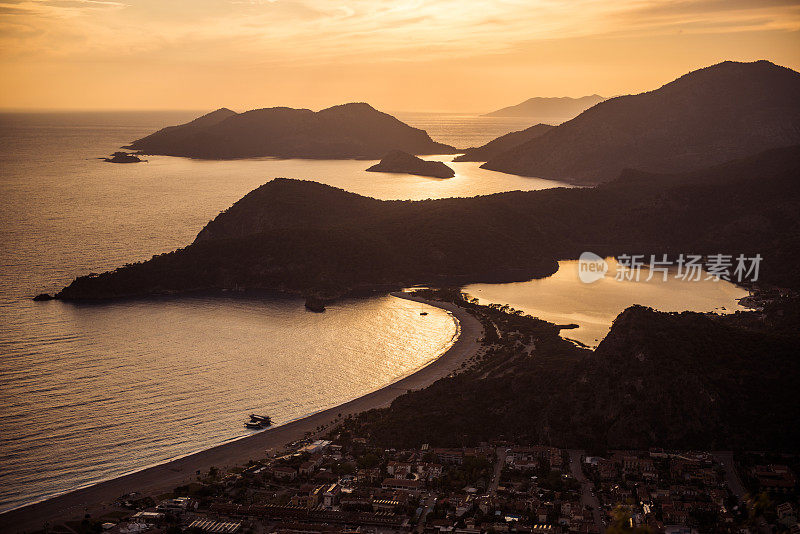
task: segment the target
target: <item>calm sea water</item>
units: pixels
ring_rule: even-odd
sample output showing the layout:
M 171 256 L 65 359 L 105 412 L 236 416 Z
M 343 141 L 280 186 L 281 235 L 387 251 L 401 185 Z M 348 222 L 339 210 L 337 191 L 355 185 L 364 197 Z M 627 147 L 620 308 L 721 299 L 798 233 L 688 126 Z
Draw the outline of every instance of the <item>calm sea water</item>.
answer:
M 352 161 L 255 160 L 216 163 L 158 156 L 141 165 L 112 165 L 96 159 L 156 129 L 194 118 L 196 112 L 0 114 L 0 361 L 0 511 L 245 435 L 242 418 L 254 411 L 270 413 L 278 424 L 345 401 L 399 379 L 433 359 L 450 346 L 457 327 L 450 315 L 435 308 L 421 318 L 418 305 L 390 297 L 343 301 L 322 314 L 306 313 L 300 301 L 257 296 L 201 297 L 144 300 L 95 305 L 32 302 L 29 297 L 41 291 L 56 291 L 78 275 L 110 269 L 188 244 L 208 220 L 252 189 L 277 176 L 312 179 L 380 198 L 426 198 L 540 188 L 554 184 L 479 170 L 477 164 L 456 164 L 457 177 L 446 180 L 363 172 L 372 162 Z M 436 139 L 459 146 L 477 145 L 508 131 L 527 126 L 527 122 L 422 114 L 403 117 L 431 130 Z
M 275 177 L 312 179 L 382 199 L 416 199 L 471 195 L 559 186 L 557 182 L 512 176 L 480 169 L 477 163 L 453 163 L 457 176 L 448 180 L 365 172 L 371 161 L 259 160 L 219 162 L 153 156 L 140 165 L 112 165 L 96 159 L 160 127 L 186 121 L 199 114 L 191 112 L 129 113 L 0 114 L 0 398 L 0 511 L 245 435 L 243 416 L 254 411 L 268 412 L 279 424 L 342 402 L 378 388 L 428 363 L 451 345 L 457 326 L 448 314 L 435 308 L 422 318 L 417 305 L 390 297 L 342 301 L 323 314 L 305 313 L 300 301 L 262 295 L 152 299 L 92 305 L 31 302 L 30 297 L 42 291 L 55 292 L 78 275 L 106 270 L 189 244 L 206 222 L 249 191 Z M 427 129 L 434 139 L 460 147 L 473 146 L 538 121 L 427 114 L 397 114 L 410 124 Z M 501 286 L 500 301 L 535 298 L 539 309 L 555 311 L 564 287 L 542 299 L 535 284 Z M 607 294 L 590 305 L 604 308 Z

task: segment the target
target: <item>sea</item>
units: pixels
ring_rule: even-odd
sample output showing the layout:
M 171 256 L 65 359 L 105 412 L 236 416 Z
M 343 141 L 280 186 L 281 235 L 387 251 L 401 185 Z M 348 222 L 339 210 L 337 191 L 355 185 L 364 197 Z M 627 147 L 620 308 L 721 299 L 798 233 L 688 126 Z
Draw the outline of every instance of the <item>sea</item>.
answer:
M 146 163 L 120 165 L 98 159 L 157 129 L 190 120 L 203 112 L 158 111 L 150 112 L 76 112 L 0 113 L 0 460 L 0 512 L 5 511 L 248 435 L 243 425 L 249 413 L 266 413 L 280 425 L 378 389 L 430 363 L 451 346 L 459 330 L 454 317 L 435 307 L 422 317 L 420 305 L 386 295 L 338 301 L 321 314 L 307 313 L 301 300 L 268 294 L 215 294 L 129 300 L 95 304 L 31 301 L 36 293 L 57 291 L 79 275 L 111 269 L 188 245 L 208 221 L 253 189 L 276 177 L 314 180 L 380 199 L 418 199 L 481 195 L 513 190 L 534 190 L 568 185 L 543 179 L 519 177 L 481 169 L 479 163 L 452 163 L 457 176 L 444 180 L 405 175 L 364 172 L 372 161 L 259 159 L 228 161 L 206 161 L 167 157 L 148 157 Z M 683 293 L 677 285 L 630 284 L 588 295 L 567 265 L 551 278 L 524 283 L 471 286 L 467 290 L 484 301 L 504 301 L 547 320 L 576 322 L 581 328 L 566 334 L 591 344 L 602 337 L 616 314 L 632 303 L 680 309 L 689 298 L 698 311 L 733 311 L 744 291 L 729 284 L 695 286 Z M 461 148 L 477 146 L 503 134 L 541 122 L 535 119 L 499 119 L 466 114 L 394 113 L 403 121 L 426 130 L 435 140 Z M 450 162 L 452 155 L 430 158 Z

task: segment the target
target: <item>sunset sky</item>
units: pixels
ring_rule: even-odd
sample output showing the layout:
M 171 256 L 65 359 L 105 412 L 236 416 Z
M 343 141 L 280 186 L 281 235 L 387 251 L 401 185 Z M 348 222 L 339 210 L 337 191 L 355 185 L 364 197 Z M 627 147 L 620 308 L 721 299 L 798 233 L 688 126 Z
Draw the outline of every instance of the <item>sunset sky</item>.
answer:
M 607 96 L 653 89 L 688 71 L 727 59 L 744 60 L 766 59 L 800 71 L 800 2 L 773 0 L 694 0 L 660 1 L 634 0 L 495 0 L 0 0 L 0 107 L 52 109 L 209 109 L 226 106 L 236 110 L 283 105 L 316 109 L 348 101 L 366 101 L 385 111 L 407 110 L 483 112 L 519 102 L 533 96 L 579 96 L 595 93 Z

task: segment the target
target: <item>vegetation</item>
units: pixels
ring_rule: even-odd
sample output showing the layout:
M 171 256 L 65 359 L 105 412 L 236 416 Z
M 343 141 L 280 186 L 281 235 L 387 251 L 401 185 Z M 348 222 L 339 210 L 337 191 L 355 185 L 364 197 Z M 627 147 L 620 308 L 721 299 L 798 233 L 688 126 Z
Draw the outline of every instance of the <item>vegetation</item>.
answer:
M 800 287 L 800 273 L 795 262 L 800 250 L 800 147 L 790 147 L 696 172 L 674 175 L 653 175 L 632 171 L 624 173 L 616 182 L 588 189 L 556 189 L 496 194 L 490 196 L 419 201 L 379 201 L 313 182 L 276 179 L 254 190 L 208 224 L 192 245 L 143 263 L 128 265 L 109 273 L 80 277 L 58 295 L 62 299 L 97 299 L 207 289 L 262 288 L 330 298 L 357 291 L 390 289 L 419 283 L 435 285 L 525 280 L 554 273 L 558 259 L 576 258 L 587 249 L 602 255 L 682 253 L 763 255 L 760 279 L 790 287 Z
M 794 401 L 795 385 L 800 378 L 798 299 L 787 299 L 764 312 L 741 312 L 728 316 L 693 313 L 664 313 L 637 306 L 629 308 L 616 320 L 608 336 L 594 352 L 574 346 L 558 336 L 556 326 L 497 306 L 481 306 L 464 300 L 456 290 L 436 294 L 459 303 L 481 319 L 488 335 L 486 349 L 462 374 L 440 380 L 428 388 L 398 397 L 388 409 L 370 411 L 346 422 L 353 434 L 365 435 L 379 443 L 414 446 L 425 443 L 441 446 L 460 446 L 495 439 L 589 449 L 666 447 L 670 448 L 796 450 L 800 440 L 800 406 Z

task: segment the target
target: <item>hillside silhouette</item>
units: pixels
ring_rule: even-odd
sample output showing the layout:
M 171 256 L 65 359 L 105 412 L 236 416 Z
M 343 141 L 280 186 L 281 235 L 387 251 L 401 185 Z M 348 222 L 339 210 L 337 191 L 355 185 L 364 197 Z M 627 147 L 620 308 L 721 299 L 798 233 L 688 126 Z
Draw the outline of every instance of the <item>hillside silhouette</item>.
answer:
M 474 147 L 466 149 L 463 154 L 456 157 L 453 161 L 486 161 L 506 151 L 542 135 L 553 128 L 555 126 L 540 123 L 523 130 L 508 133 L 493 140 L 479 147 Z
M 519 104 L 507 107 L 485 114 L 486 117 L 524 117 L 564 119 L 573 117 L 606 99 L 596 94 L 577 98 L 563 97 L 533 97 Z
M 177 156 L 205 159 L 230 159 L 268 156 L 290 158 L 379 158 L 391 150 L 401 150 L 414 154 L 447 154 L 457 152 L 452 146 L 434 142 L 424 130 L 411 127 L 390 115 L 379 111 L 365 103 L 349 103 L 317 111 L 280 107 L 260 109 L 239 113 L 223 108 L 182 125 L 165 128 L 131 143 L 127 148 L 147 154 Z
M 61 299 L 99 299 L 207 289 L 258 288 L 334 298 L 355 291 L 404 287 L 419 283 L 437 284 L 524 280 L 554 273 L 557 260 L 576 258 L 587 249 L 604 256 L 623 254 L 762 254 L 761 279 L 785 286 L 800 287 L 800 272 L 793 261 L 800 250 L 800 220 L 797 208 L 800 197 L 800 147 L 789 147 L 690 173 L 657 175 L 628 170 L 614 182 L 591 188 L 562 188 L 523 192 L 518 191 L 479 197 L 413 201 L 380 201 L 314 182 L 276 179 L 254 190 L 206 225 L 191 246 L 113 271 L 79 278 L 59 293 Z
M 709 166 L 774 148 L 800 143 L 800 73 L 765 61 L 742 63 L 728 61 L 689 73 L 651 92 L 613 98 L 600 103 L 543 135 L 495 156 L 484 164 L 484 168 L 509 173 L 557 180 L 577 184 L 595 184 L 615 179 L 623 169 L 632 168 L 650 172 L 681 172 Z
M 796 382 L 800 377 L 800 361 L 797 357 L 800 306 L 796 299 L 779 299 L 761 312 L 741 312 L 731 316 L 690 312 L 666 313 L 639 306 L 629 307 L 618 316 L 607 336 L 594 351 L 579 348 L 559 337 L 555 325 L 496 306 L 481 306 L 464 300 L 454 291 L 437 291 L 436 296 L 457 302 L 471 311 L 485 324 L 487 352 L 464 372 L 438 381 L 428 388 L 402 395 L 388 408 L 362 413 L 346 423 L 351 434 L 368 437 L 385 446 L 416 447 L 425 442 L 433 446 L 465 446 L 502 437 L 507 440 L 585 449 L 598 454 L 613 448 L 646 449 L 655 446 L 680 449 L 713 449 L 798 450 L 800 406 L 793 400 Z

